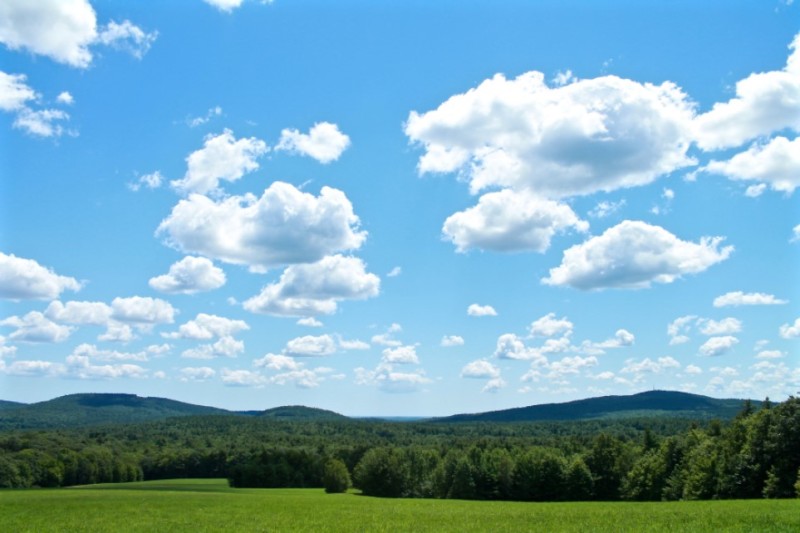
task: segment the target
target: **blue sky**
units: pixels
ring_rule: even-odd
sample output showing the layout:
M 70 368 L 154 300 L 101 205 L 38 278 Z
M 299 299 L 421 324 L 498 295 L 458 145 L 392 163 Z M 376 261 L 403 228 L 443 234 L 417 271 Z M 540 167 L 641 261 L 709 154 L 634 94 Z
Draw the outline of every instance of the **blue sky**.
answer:
M 353 415 L 444 415 L 663 388 L 724 397 L 783 398 L 800 390 L 800 290 L 797 278 L 800 254 L 800 28 L 797 5 L 790 1 L 664 2 L 421 2 L 201 0 L 157 3 L 81 0 L 11 1 L 0 10 L 0 399 L 33 402 L 75 392 L 130 392 L 243 410 L 302 403 Z

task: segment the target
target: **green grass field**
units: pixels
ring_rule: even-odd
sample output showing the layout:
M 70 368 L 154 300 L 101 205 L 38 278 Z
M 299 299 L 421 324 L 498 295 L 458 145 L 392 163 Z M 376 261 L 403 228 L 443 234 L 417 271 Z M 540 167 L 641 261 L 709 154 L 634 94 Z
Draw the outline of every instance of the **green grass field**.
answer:
M 448 500 L 401 500 L 370 498 L 354 494 L 327 495 L 320 489 L 230 489 L 224 480 L 169 480 L 163 481 L 44 490 L 0 490 L 0 529 L 5 532 L 36 532 L 61 531 L 75 532 L 286 531 L 400 532 L 405 531 L 474 531 L 497 532 L 543 531 L 618 532 L 628 531 L 791 532 L 800 531 L 800 500 L 772 500 L 648 503 L 554 503 L 476 502 Z

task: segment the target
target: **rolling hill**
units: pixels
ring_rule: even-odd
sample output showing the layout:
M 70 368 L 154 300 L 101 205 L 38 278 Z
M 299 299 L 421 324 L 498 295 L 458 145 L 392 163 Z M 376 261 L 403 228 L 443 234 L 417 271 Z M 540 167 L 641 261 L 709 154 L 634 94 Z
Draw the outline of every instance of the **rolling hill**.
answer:
M 562 403 L 543 404 L 474 414 L 461 414 L 434 419 L 438 422 L 511 422 L 536 421 L 572 420 L 645 416 L 662 416 L 707 419 L 717 418 L 724 419 L 732 418 L 742 407 L 745 400 L 735 399 L 718 399 L 683 392 L 654 390 L 626 396 L 608 396 L 584 399 Z M 761 402 L 753 401 L 753 406 L 758 406 Z

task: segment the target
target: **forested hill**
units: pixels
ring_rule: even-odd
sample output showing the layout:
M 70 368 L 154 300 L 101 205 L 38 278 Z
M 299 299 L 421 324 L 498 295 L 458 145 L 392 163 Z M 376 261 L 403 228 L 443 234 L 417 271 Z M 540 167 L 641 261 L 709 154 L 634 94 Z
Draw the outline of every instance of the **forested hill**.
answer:
M 331 421 L 348 420 L 346 416 L 332 411 L 321 409 L 302 406 L 284 406 L 266 410 L 257 415 L 263 418 L 268 418 L 285 421 L 299 420 L 306 421 L 312 420 L 317 421 Z
M 25 406 L 25 404 L 17 402 L 8 401 L 0 400 L 0 410 L 12 409 L 19 408 Z
M 507 422 L 590 419 L 597 418 L 615 418 L 645 416 L 655 416 L 684 417 L 696 419 L 730 419 L 740 411 L 745 400 L 733 399 L 716 399 L 704 396 L 674 391 L 650 391 L 632 395 L 622 396 L 607 396 L 560 403 L 545 404 L 474 414 L 462 414 L 436 419 L 437 422 Z M 760 402 L 752 401 L 753 406 L 758 406 Z

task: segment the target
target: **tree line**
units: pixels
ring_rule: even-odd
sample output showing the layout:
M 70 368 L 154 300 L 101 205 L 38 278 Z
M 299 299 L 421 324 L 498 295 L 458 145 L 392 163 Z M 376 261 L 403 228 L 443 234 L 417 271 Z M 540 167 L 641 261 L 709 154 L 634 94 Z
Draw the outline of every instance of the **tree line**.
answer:
M 58 431 L 20 431 L 0 433 L 0 488 L 47 487 L 181 477 L 227 477 L 232 487 L 324 487 L 330 492 L 339 492 L 353 486 L 370 496 L 536 501 L 623 500 L 655 500 L 795 497 L 800 489 L 800 400 L 793 397 L 773 407 L 768 401 L 757 411 L 749 404 L 730 422 L 712 421 L 702 425 L 685 420 L 651 419 L 547 423 L 415 424 L 370 421 L 280 422 L 236 419 L 222 416 L 192 417 L 156 423 Z

